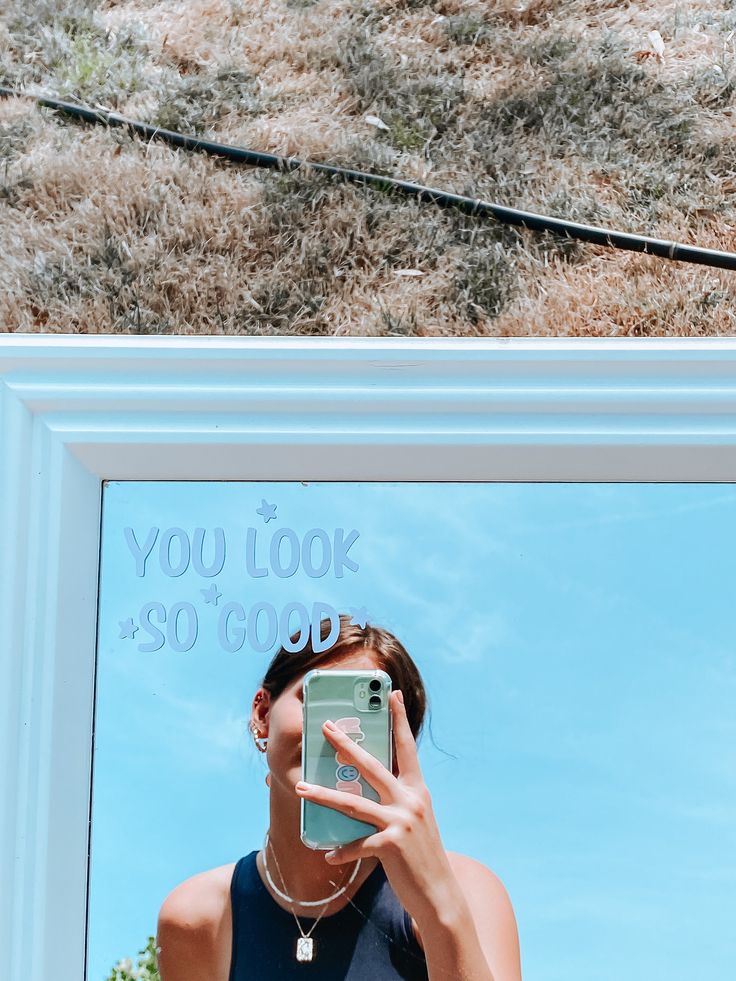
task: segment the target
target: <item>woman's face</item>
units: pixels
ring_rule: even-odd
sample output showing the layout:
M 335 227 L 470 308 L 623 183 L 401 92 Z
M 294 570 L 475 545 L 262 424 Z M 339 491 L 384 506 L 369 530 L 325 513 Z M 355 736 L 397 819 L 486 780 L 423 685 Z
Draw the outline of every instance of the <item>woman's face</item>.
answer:
M 266 757 L 271 776 L 270 787 L 276 783 L 292 791 L 301 777 L 302 705 L 302 685 L 305 671 L 295 680 L 273 702 L 265 689 L 258 689 L 263 697 L 261 702 L 253 702 L 252 719 L 268 740 Z M 319 668 L 362 669 L 374 670 L 377 666 L 370 652 L 361 652 L 336 661 L 321 664 Z

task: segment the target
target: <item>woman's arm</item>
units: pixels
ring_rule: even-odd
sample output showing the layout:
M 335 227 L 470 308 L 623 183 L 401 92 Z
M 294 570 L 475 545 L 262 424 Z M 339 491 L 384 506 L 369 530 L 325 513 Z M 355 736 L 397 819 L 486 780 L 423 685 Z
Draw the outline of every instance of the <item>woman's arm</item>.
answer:
M 513 968 L 513 941 L 509 934 L 509 907 L 502 916 L 503 923 L 499 926 L 492 908 L 502 909 L 495 877 L 485 866 L 470 866 L 461 874 L 467 892 L 463 889 L 444 848 L 434 814 L 431 797 L 422 774 L 415 741 L 405 711 L 401 691 L 393 691 L 390 700 L 398 777 L 328 720 L 322 727 L 326 738 L 378 793 L 380 801 L 301 781 L 294 788 L 300 796 L 376 826 L 376 833 L 325 853 L 327 863 L 341 865 L 365 857 L 379 857 L 389 882 L 405 910 L 414 918 L 424 942 L 425 957 L 431 981 L 520 981 Z M 499 975 L 495 977 L 492 965 L 499 956 L 494 947 L 501 929 Z
M 223 877 L 219 869 L 197 875 L 177 886 L 166 898 L 159 912 L 157 928 L 158 965 L 161 981 L 227 981 L 229 975 L 232 932 L 229 897 L 223 896 Z
M 166 911 L 162 908 L 159 918 L 157 930 L 158 964 L 161 981 L 211 981 L 214 950 L 211 934 L 206 925 L 194 927 L 184 918 L 179 917 L 171 911 Z
M 446 962 L 450 963 L 458 978 L 467 977 L 473 981 L 488 978 L 494 981 L 521 981 L 520 951 L 516 921 L 510 899 L 502 882 L 494 873 L 480 862 L 458 853 L 447 852 L 447 856 L 462 894 L 451 914 L 424 921 L 424 931 L 413 918 L 412 925 L 419 945 L 424 949 L 431 981 L 447 970 Z M 478 956 L 478 946 L 482 954 L 482 961 Z M 490 968 L 490 974 L 484 973 L 484 969 Z M 422 933 L 429 939 L 424 943 Z M 452 895 L 452 885 L 448 895 Z

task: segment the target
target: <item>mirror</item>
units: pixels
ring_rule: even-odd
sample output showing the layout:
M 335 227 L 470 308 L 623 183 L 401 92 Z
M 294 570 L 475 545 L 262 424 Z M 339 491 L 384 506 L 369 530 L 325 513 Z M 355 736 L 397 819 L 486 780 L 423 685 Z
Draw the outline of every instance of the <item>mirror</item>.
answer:
M 400 640 L 419 667 L 430 701 L 418 753 L 445 848 L 482 861 L 504 881 L 517 915 L 524 978 L 549 981 L 725 979 L 725 965 L 736 963 L 733 915 L 736 904 L 735 627 L 730 572 L 736 543 L 733 486 L 713 483 L 569 483 L 104 481 L 94 731 L 87 981 L 102 981 L 144 963 L 162 901 L 176 885 L 200 872 L 231 863 L 262 847 L 268 816 L 267 767 L 248 730 L 251 703 L 272 655 L 299 628 L 305 637 L 332 610 L 383 627 Z

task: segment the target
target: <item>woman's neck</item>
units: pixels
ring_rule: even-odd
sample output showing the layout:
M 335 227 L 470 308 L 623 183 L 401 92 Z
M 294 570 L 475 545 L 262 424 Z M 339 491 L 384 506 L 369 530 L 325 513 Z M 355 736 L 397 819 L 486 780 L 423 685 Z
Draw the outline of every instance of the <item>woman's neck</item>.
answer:
M 326 898 L 348 883 L 356 865 L 355 860 L 341 865 L 330 864 L 325 859 L 325 851 L 312 849 L 304 845 L 300 837 L 300 800 L 291 789 L 285 790 L 272 782 L 270 796 L 269 844 L 266 859 L 269 873 L 276 887 L 296 900 L 315 901 Z M 327 906 L 302 906 L 295 902 L 293 909 L 296 914 L 316 918 L 324 910 L 323 916 L 342 908 L 376 867 L 379 859 L 372 857 L 362 860 L 355 878 L 343 893 Z M 264 884 L 277 903 L 287 910 L 293 906 L 277 896 L 265 880 Z

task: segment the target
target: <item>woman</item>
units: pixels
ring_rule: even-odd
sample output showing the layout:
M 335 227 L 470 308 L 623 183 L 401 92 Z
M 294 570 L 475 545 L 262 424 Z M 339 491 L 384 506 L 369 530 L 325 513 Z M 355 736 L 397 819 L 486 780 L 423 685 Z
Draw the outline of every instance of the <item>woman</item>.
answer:
M 253 700 L 250 726 L 258 749 L 267 755 L 271 818 L 263 847 L 232 863 L 194 876 L 177 886 L 166 898 L 159 913 L 157 938 L 161 981 L 289 981 L 293 978 L 351 981 L 521 981 L 518 937 L 514 913 L 503 883 L 486 866 L 464 854 L 445 852 L 419 765 L 416 743 L 424 718 L 426 695 L 418 669 L 400 642 L 387 631 L 370 625 L 360 628 L 342 614 L 338 639 L 328 650 L 315 655 L 310 642 L 296 655 L 281 649 L 273 659 Z M 380 794 L 379 802 L 337 790 L 301 785 L 302 679 L 309 668 L 383 669 L 391 676 L 394 753 L 391 773 L 340 729 L 323 728 L 325 737 Z M 377 826 L 377 832 L 328 853 L 306 847 L 300 839 L 300 796 Z M 321 639 L 328 637 L 330 620 L 321 621 Z

